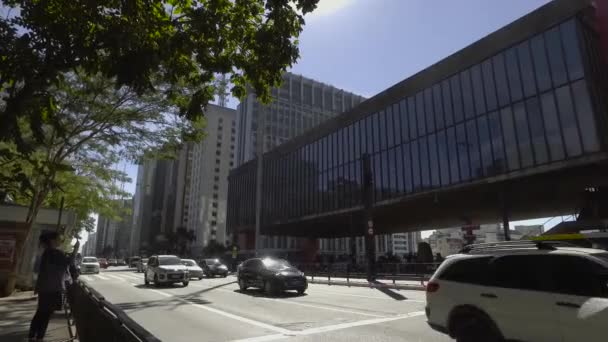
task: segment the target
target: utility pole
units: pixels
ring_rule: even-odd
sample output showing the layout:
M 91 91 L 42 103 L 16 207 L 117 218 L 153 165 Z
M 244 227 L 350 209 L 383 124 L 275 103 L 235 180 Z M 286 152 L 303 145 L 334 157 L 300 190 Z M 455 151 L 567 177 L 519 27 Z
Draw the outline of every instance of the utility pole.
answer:
M 367 277 L 368 281 L 375 281 L 375 275 L 376 252 L 375 247 L 375 229 L 372 212 L 373 210 L 373 182 L 371 166 L 371 162 L 369 154 L 365 153 L 362 157 L 363 177 L 363 189 L 364 211 L 364 218 L 366 229 L 365 235 L 366 253 L 368 263 L 367 272 Z
M 262 245 L 260 240 L 261 236 L 260 231 L 261 226 L 262 196 L 263 163 L 263 155 L 264 151 L 265 135 L 266 107 L 261 105 L 258 117 L 257 142 L 256 173 L 256 190 L 255 235 L 255 252 L 256 256 L 259 256 Z

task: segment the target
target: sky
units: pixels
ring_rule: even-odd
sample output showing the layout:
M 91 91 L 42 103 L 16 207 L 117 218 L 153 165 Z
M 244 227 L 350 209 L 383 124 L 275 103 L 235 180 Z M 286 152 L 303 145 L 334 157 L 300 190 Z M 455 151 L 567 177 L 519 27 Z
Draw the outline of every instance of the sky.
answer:
M 306 24 L 299 39 L 300 58 L 291 71 L 369 98 L 476 41 L 545 4 L 548 0 L 374 0 L 321 0 L 316 11 L 305 16 Z M 137 167 L 130 164 L 126 170 L 133 181 L 129 184 L 124 188 L 134 194 Z M 543 224 L 547 219 L 523 221 L 527 224 Z M 228 106 L 236 109 L 237 100 L 230 99 Z M 548 225 L 559 223 L 560 219 L 553 219 Z

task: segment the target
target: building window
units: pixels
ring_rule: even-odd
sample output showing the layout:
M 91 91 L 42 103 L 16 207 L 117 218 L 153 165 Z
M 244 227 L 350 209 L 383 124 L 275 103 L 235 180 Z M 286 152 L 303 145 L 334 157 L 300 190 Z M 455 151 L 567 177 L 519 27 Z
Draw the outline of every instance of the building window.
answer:
M 213 186 L 214 190 L 218 190 L 219 188 L 217 184 Z
M 219 181 L 219 176 L 215 176 L 214 179 L 215 181 Z
M 221 148 L 221 142 L 217 142 L 217 148 Z
M 219 165 L 220 163 L 220 159 L 216 159 L 215 163 L 216 161 L 216 165 Z
M 217 150 L 216 153 L 217 156 L 220 156 L 221 155 L 221 151 L 219 150 Z
M 215 172 L 218 173 L 220 172 L 220 168 L 215 168 Z
M 212 221 L 210 222 L 211 226 L 216 226 L 217 224 L 217 222 L 216 221 Z
M 216 193 L 213 194 L 213 199 L 218 199 L 218 194 Z
M 213 208 L 218 208 L 218 203 L 217 202 L 213 202 L 212 205 Z
M 217 217 L 217 212 L 213 211 L 215 212 L 212 212 L 212 216 L 215 217 Z

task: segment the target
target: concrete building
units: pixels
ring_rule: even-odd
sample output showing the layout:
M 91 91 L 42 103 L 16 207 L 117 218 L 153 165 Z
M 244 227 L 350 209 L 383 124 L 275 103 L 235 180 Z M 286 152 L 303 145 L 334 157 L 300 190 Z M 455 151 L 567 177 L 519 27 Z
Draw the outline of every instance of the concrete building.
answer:
M 129 255 L 148 255 L 154 252 L 163 250 L 167 248 L 167 241 L 166 234 L 173 232 L 180 226 L 186 226 L 190 203 L 190 195 L 188 186 L 190 182 L 192 155 L 192 146 L 186 144 L 178 153 L 176 159 L 168 160 L 144 160 L 138 167 L 138 172 L 135 195 L 133 201 L 132 229 L 130 237 Z
M 410 232 L 406 233 L 392 234 L 392 254 L 402 257 L 410 253 L 417 253 L 418 243 L 422 241 L 421 234 L 420 232 Z
M 184 211 L 184 227 L 195 232 L 196 240 L 192 248 L 192 254 L 196 256 L 200 254 L 203 247 L 213 240 L 221 244 L 226 244 L 226 221 L 228 182 L 227 175 L 234 165 L 236 142 L 236 110 L 209 104 L 205 112 L 207 123 L 207 136 L 203 141 L 192 146 L 190 155 L 191 165 L 185 179 L 187 184 L 184 196 L 186 205 Z
M 282 87 L 272 89 L 272 103 L 266 107 L 257 101 L 256 95 L 250 92 L 237 107 L 237 149 L 236 162 L 238 166 L 256 157 L 259 139 L 259 127 L 264 126 L 263 145 L 263 152 L 269 151 L 273 148 L 307 131 L 328 119 L 333 117 L 354 107 L 365 99 L 362 97 L 326 84 L 298 75 L 290 73 L 284 73 Z
M 93 256 L 97 255 L 96 250 L 96 237 L 97 233 L 93 232 L 89 233 L 87 241 L 83 244 L 81 254 L 84 256 Z
M 121 200 L 116 200 L 122 212 L 119 218 L 111 218 L 99 215 L 97 225 L 94 250 L 97 255 L 102 255 L 108 257 L 113 257 L 124 258 L 129 256 L 129 243 L 132 227 L 132 209 L 133 199 L 123 199 Z

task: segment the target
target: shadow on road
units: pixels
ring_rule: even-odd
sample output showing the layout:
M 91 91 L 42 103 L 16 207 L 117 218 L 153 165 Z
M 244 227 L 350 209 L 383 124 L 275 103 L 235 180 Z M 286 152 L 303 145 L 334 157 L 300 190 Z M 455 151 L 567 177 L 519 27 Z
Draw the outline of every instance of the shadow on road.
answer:
M 405 300 L 409 299 L 408 298 L 393 290 L 386 287 L 380 286 L 375 286 L 374 288 L 395 300 L 400 301 Z M 376 282 L 380 285 L 381 283 Z
M 268 294 L 264 291 L 260 289 L 250 289 L 243 291 L 239 290 L 241 289 L 235 289 L 234 292 L 243 294 L 248 295 L 253 297 L 257 297 L 280 298 L 290 298 L 303 297 L 308 295 L 306 293 L 302 294 L 295 292 L 285 291 L 277 293 L 279 294 L 274 295 L 270 295 Z

